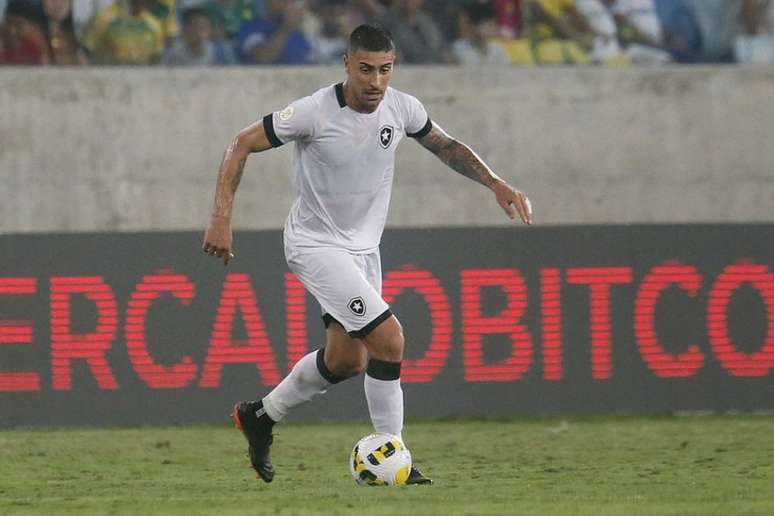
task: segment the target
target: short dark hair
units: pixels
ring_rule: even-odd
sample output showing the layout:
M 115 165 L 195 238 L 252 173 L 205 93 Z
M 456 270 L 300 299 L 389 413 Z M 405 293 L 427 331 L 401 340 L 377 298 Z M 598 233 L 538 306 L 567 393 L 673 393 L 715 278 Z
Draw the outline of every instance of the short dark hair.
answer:
M 354 29 L 349 37 L 348 52 L 354 52 L 361 49 L 372 52 L 389 52 L 395 49 L 391 33 L 384 28 L 376 25 L 362 24 Z

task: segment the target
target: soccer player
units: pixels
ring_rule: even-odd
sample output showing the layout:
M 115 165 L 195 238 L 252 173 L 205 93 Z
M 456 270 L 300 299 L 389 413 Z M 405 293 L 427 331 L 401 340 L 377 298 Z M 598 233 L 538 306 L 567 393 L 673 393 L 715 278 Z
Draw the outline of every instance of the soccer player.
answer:
M 389 32 L 373 25 L 361 25 L 351 33 L 347 51 L 343 58 L 346 81 L 323 88 L 241 130 L 226 149 L 218 174 L 213 213 L 204 236 L 203 251 L 224 261 L 226 266 L 233 257 L 231 218 L 234 199 L 248 155 L 295 141 L 293 160 L 296 195 L 284 228 L 284 250 L 288 265 L 321 305 L 326 332 L 325 346 L 304 356 L 264 399 L 236 403 L 231 416 L 248 441 L 248 452 L 252 465 L 262 480 L 272 482 L 275 472 L 269 456 L 273 425 L 283 419 L 289 411 L 339 382 L 365 371 L 364 387 L 371 420 L 376 431 L 401 436 L 403 427 L 403 396 L 399 378 L 405 343 L 402 328 L 381 295 L 381 269 L 379 245 L 387 214 L 393 178 L 395 149 L 405 136 L 413 138 L 453 170 L 489 188 L 502 209 L 512 220 L 518 215 L 524 223 L 532 224 L 529 198 L 496 175 L 469 147 L 453 138 L 429 118 L 420 100 L 388 86 L 395 62 L 395 48 Z M 416 468 L 412 468 L 407 483 L 415 485 L 433 482 Z

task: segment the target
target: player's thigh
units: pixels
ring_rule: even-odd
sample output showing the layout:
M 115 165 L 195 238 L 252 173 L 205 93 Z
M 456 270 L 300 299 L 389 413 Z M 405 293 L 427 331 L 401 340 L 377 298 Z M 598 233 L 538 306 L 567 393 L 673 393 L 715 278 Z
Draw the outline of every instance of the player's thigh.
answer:
M 326 330 L 326 344 L 324 356 L 326 367 L 337 376 L 346 377 L 356 376 L 365 370 L 368 354 L 363 340 L 352 338 L 339 323 L 332 321 Z

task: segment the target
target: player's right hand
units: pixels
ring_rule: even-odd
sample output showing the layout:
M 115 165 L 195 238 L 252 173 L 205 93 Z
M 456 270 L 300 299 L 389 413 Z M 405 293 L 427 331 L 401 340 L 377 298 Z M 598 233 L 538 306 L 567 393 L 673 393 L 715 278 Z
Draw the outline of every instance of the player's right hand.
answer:
M 205 231 L 202 248 L 203 252 L 217 258 L 223 258 L 225 267 L 234 257 L 232 250 L 232 237 L 231 222 L 228 217 L 213 215 L 208 226 Z

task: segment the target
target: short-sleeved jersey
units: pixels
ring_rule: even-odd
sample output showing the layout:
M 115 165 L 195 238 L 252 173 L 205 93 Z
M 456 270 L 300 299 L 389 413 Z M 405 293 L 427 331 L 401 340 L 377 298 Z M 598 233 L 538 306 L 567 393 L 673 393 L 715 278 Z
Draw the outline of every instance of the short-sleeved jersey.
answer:
M 283 110 L 266 115 L 263 120 L 265 132 L 274 148 L 290 141 L 296 142 L 293 157 L 294 184 L 297 195 L 285 224 L 285 240 L 292 247 L 341 247 L 353 253 L 369 253 L 378 248 L 388 212 L 393 179 L 395 151 L 403 136 L 422 137 L 431 130 L 431 122 L 422 104 L 414 97 L 389 87 L 377 109 L 371 113 L 359 113 L 348 107 L 344 99 L 343 85 L 339 83 L 319 90 L 310 96 L 295 101 Z

